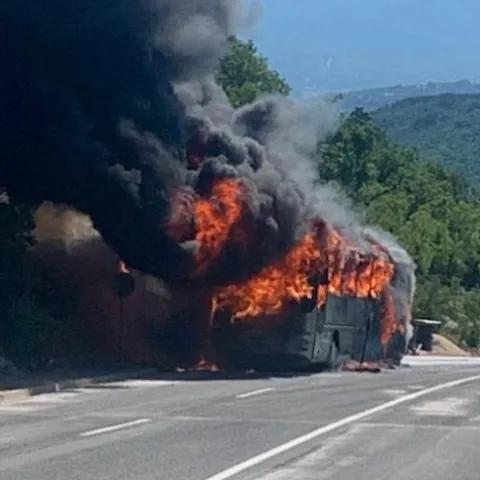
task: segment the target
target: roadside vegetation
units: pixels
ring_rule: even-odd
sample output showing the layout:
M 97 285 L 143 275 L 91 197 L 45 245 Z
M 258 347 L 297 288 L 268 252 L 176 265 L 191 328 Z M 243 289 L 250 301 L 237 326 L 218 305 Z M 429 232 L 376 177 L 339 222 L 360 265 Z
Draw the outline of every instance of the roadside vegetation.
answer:
M 376 225 L 396 236 L 418 265 L 418 283 L 414 309 L 416 316 L 441 319 L 443 331 L 464 346 L 477 349 L 480 339 L 480 196 L 463 177 L 448 171 L 438 163 L 420 156 L 415 150 L 392 142 L 363 109 L 356 109 L 346 118 L 337 134 L 321 147 L 317 156 L 312 159 L 318 166 L 318 183 L 335 182 L 341 186 L 368 223 Z M 20 367 L 32 370 L 46 367 L 55 356 L 64 334 L 68 335 L 69 324 L 55 317 L 43 307 L 42 296 L 45 288 L 43 275 L 29 258 L 28 249 L 33 240 L 31 236 L 34 206 L 20 205 L 6 201 L 4 195 L 0 207 L 0 336 L 0 357 L 8 358 Z M 289 95 L 290 87 L 280 74 L 269 67 L 267 59 L 260 54 L 251 42 L 245 43 L 232 39 L 230 54 L 220 64 L 217 78 L 236 107 L 246 104 L 265 94 Z M 402 143 L 408 144 L 407 136 Z

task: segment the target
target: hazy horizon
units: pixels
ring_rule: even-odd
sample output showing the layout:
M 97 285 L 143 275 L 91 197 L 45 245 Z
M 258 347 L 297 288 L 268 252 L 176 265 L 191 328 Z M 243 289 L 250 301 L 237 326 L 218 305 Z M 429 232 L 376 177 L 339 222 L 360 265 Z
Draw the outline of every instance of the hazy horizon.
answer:
M 480 80 L 480 65 L 476 59 L 476 53 L 480 47 L 480 33 L 476 18 L 480 18 L 480 3 L 473 0 L 463 0 L 461 8 L 449 0 L 438 0 L 429 4 L 408 0 L 393 3 L 383 0 L 364 0 L 360 9 L 358 0 L 303 0 L 299 3 L 288 0 L 261 0 L 262 12 L 257 23 L 248 34 L 271 63 L 289 82 L 297 94 L 310 91 L 324 92 L 365 89 L 402 84 L 406 85 L 433 82 L 447 82 L 467 79 L 474 82 Z

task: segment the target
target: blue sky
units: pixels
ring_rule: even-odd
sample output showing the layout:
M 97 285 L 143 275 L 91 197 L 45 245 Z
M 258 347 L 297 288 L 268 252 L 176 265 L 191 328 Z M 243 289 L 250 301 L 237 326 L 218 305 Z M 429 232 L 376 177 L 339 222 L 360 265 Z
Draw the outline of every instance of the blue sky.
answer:
M 260 0 L 263 11 L 259 22 L 249 33 L 274 66 L 285 76 L 298 92 L 310 88 L 315 91 L 331 91 L 366 88 L 396 84 L 425 83 L 429 81 L 453 81 L 461 79 L 480 80 L 480 0 L 447 1 L 443 0 Z

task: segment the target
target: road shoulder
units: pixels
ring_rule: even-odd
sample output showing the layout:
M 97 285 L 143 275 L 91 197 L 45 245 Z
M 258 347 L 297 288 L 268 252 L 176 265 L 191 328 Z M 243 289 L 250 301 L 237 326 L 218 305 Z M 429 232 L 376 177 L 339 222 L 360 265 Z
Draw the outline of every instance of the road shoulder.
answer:
M 81 388 L 96 384 L 143 378 L 157 373 L 156 369 L 150 368 L 144 369 L 130 369 L 108 373 L 104 372 L 96 374 L 69 376 L 65 378 L 54 378 L 46 376 L 42 377 L 33 377 L 30 379 L 23 379 L 9 384 L 9 388 L 3 389 L 0 383 L 0 404 L 5 403 L 14 403 L 23 401 L 33 396 L 49 393 L 59 392 L 70 389 L 77 388 Z

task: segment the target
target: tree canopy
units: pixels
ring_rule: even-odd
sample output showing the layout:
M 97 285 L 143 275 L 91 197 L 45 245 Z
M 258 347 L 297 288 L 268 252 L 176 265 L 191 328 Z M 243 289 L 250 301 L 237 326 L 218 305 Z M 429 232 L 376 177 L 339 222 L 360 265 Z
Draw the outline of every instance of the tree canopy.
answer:
M 39 306 L 38 297 L 41 278 L 28 253 L 28 247 L 33 244 L 33 238 L 31 234 L 34 226 L 32 206 L 12 203 L 3 195 L 0 202 L 0 310 L 2 314 L 0 325 L 0 354 L 15 361 L 17 365 L 28 368 L 36 368 L 48 361 L 48 352 L 54 331 L 54 325 L 52 317 L 43 309 Z
M 266 58 L 260 54 L 252 41 L 243 42 L 233 37 L 230 41 L 230 51 L 222 60 L 217 72 L 217 81 L 223 88 L 233 106 L 238 107 L 252 102 L 261 95 L 270 94 L 275 94 L 288 95 L 291 89 L 283 77 L 276 71 L 271 69 Z

